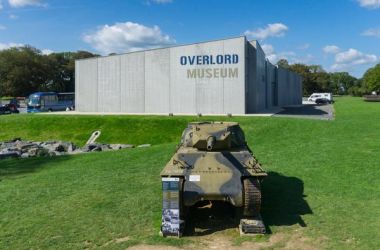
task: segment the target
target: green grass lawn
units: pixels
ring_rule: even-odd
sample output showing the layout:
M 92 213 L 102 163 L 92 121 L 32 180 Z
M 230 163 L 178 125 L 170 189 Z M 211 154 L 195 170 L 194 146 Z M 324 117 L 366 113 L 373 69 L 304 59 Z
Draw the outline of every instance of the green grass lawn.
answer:
M 103 246 L 112 249 L 119 249 L 138 244 L 161 244 L 176 245 L 197 244 L 197 237 L 186 237 L 179 239 L 165 239 L 158 236 L 161 208 L 161 186 L 159 173 L 171 156 L 187 122 L 198 120 L 231 120 L 240 122 L 246 134 L 248 142 L 255 154 L 269 174 L 263 185 L 263 217 L 272 234 L 261 239 L 254 238 L 250 241 L 264 241 L 279 233 L 291 235 L 300 230 L 304 236 L 319 244 L 315 247 L 333 249 L 376 249 L 380 244 L 380 105 L 376 103 L 367 103 L 358 98 L 337 98 L 335 105 L 336 117 L 335 121 L 324 121 L 300 119 L 253 117 L 204 117 L 200 118 L 188 117 L 95 116 L 16 115 L 0 116 L 0 141 L 17 137 L 33 140 L 48 140 L 59 139 L 84 144 L 93 130 L 101 129 L 102 134 L 98 141 L 110 143 L 153 144 L 153 147 L 52 158 L 17 159 L 0 161 L 0 249 L 41 249 L 52 248 L 79 249 Z M 219 233 L 229 237 L 237 244 L 247 239 L 240 239 L 235 228 L 228 228 Z M 128 237 L 128 241 L 116 243 L 115 239 Z

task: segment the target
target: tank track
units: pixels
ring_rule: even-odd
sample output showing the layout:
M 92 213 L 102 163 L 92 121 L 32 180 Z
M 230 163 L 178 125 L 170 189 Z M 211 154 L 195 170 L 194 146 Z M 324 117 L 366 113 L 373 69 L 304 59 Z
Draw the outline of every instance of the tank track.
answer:
M 261 203 L 261 192 L 260 183 L 258 179 L 259 178 L 247 178 L 243 180 L 244 194 L 244 204 L 243 215 L 247 217 L 256 217 L 260 215 Z
M 260 214 L 261 206 L 261 191 L 260 182 L 259 178 L 255 177 L 251 177 L 243 180 L 244 198 L 243 215 L 243 219 L 240 220 L 239 230 L 241 236 L 260 234 L 265 234 L 266 230 L 265 226 L 263 222 Z

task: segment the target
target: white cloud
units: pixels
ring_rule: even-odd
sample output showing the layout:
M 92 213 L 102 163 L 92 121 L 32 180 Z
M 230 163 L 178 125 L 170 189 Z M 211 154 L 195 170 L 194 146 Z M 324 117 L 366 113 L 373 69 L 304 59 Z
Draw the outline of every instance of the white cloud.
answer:
M 42 6 L 42 0 L 8 0 L 10 6 L 16 8 L 28 6 Z
M 158 26 L 148 27 L 137 23 L 129 22 L 117 23 L 113 25 L 104 25 L 100 27 L 94 32 L 83 36 L 83 40 L 98 51 L 104 54 L 129 52 L 133 51 L 163 47 L 175 44 L 177 42 L 168 35 L 163 34 L 161 30 Z
M 372 36 L 380 38 L 380 28 L 376 29 L 372 28 L 373 29 L 369 29 L 363 32 L 362 35 L 365 36 Z
M 18 16 L 13 14 L 11 14 L 10 13 L 9 18 L 13 20 L 18 19 Z
M 20 47 L 24 46 L 24 44 L 18 43 L 0 43 L 0 50 L 3 50 L 8 49 L 14 47 Z
M 1 0 L 0 1 L 0 10 L 4 9 L 3 8 L 3 5 Z
M 49 49 L 44 49 L 40 51 L 42 52 L 41 53 L 44 55 L 49 55 L 53 53 L 54 53 L 54 51 Z
M 267 59 L 273 64 L 277 64 L 277 62 L 281 59 L 285 59 L 290 63 L 292 64 L 297 63 L 309 63 L 314 57 L 310 54 L 305 55 L 301 56 L 292 51 L 285 51 L 277 53 L 272 45 L 268 44 L 264 44 L 261 46 L 265 54 Z
M 12 48 L 24 47 L 25 45 L 26 44 L 18 43 L 14 43 L 10 42 L 12 43 L 0 43 L 0 51 L 3 50 L 9 49 Z M 43 49 L 42 51 L 41 49 L 41 54 L 46 55 L 50 55 L 48 54 L 54 53 L 54 51 L 47 49 Z
M 272 45 L 268 44 L 263 44 L 261 47 L 266 55 L 269 55 L 275 53 L 274 47 Z
M 334 45 L 328 45 L 323 48 L 323 52 L 326 54 L 336 54 L 340 52 L 340 48 L 338 46 Z
M 378 61 L 378 57 L 376 55 L 370 54 L 365 54 L 355 49 L 351 48 L 346 51 L 341 52 L 336 54 L 335 57 L 335 62 L 332 66 L 331 68 L 333 71 L 346 70 L 352 69 L 353 67 L 357 65 L 361 65 L 375 63 Z
M 380 8 L 380 0 L 357 0 L 360 5 L 360 6 L 371 9 L 375 9 Z
M 305 50 L 309 49 L 311 45 L 308 43 L 306 43 L 301 45 L 297 48 L 300 50 Z
M 244 36 L 245 35 L 251 39 L 258 39 L 263 40 L 269 37 L 281 37 L 285 35 L 289 28 L 284 24 L 280 23 L 272 23 L 274 24 L 269 24 L 264 28 L 258 28 L 254 30 L 248 30 L 244 32 Z
M 277 63 L 278 59 L 279 60 L 275 50 L 273 46 L 269 44 L 264 44 L 261 46 L 265 54 L 267 59 L 272 63 Z
M 264 44 L 261 46 L 265 54 L 267 59 L 273 64 L 275 64 L 281 59 L 287 59 L 287 57 L 289 54 L 289 52 L 283 52 L 278 54 L 275 50 L 273 46 L 269 44 Z M 292 51 L 291 53 L 293 53 Z

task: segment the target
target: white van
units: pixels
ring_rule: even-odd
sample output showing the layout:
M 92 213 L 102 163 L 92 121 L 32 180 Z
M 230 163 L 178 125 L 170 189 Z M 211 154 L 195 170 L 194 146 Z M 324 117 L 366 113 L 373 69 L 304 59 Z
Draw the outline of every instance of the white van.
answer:
M 308 99 L 308 101 L 312 102 L 316 102 L 317 99 L 326 99 L 329 103 L 333 103 L 334 102 L 333 99 L 332 93 L 313 93 Z

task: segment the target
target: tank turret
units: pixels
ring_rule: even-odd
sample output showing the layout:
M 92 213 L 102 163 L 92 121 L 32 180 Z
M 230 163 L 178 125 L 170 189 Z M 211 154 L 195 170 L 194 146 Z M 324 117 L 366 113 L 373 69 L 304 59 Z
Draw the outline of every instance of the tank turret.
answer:
M 237 122 L 203 122 L 201 123 L 190 123 L 183 133 L 181 141 L 181 145 L 185 147 L 193 147 L 199 150 L 211 151 L 214 150 L 228 150 L 232 148 L 242 147 L 246 146 L 244 134 Z

